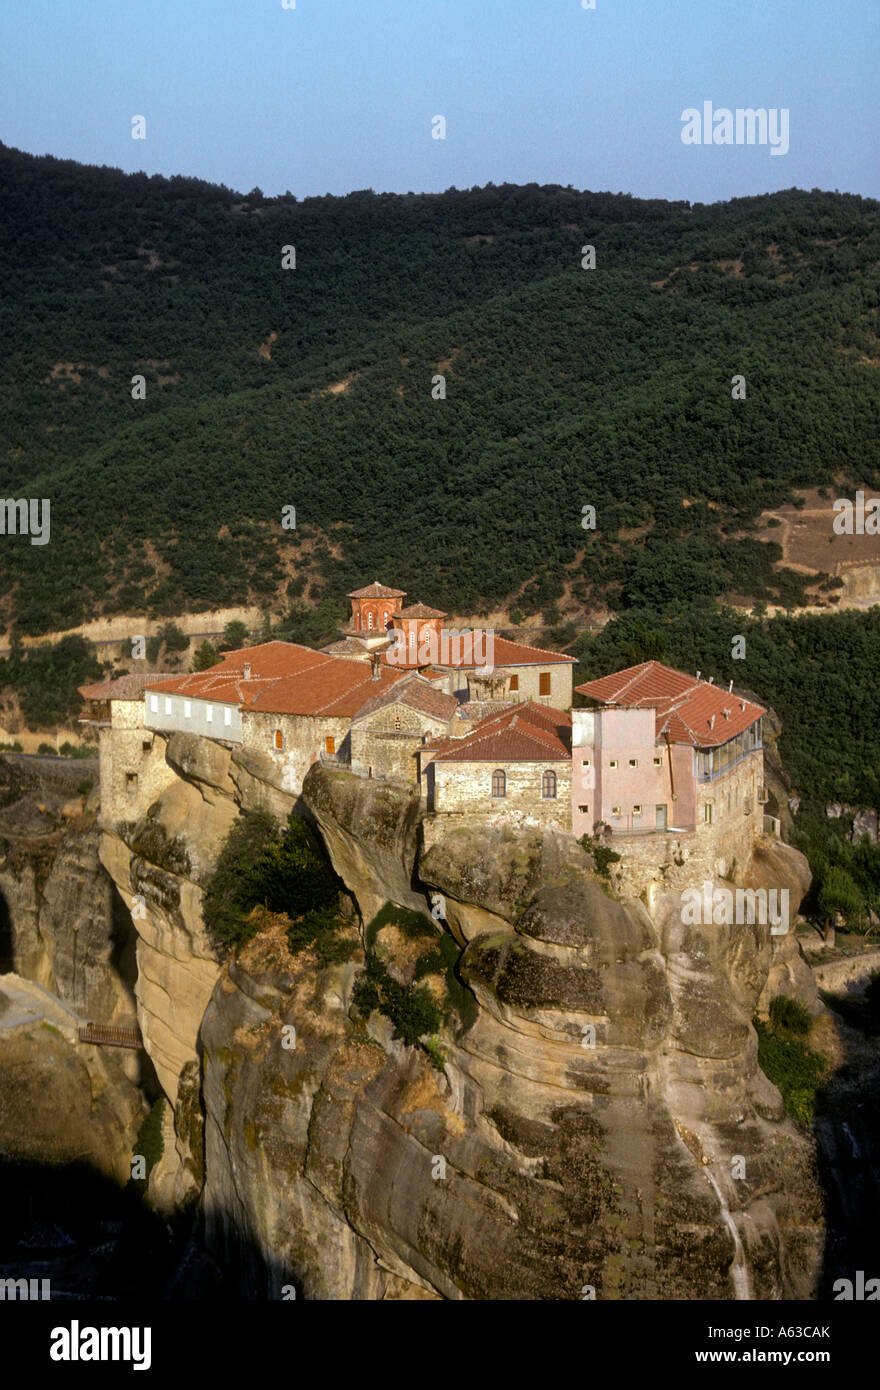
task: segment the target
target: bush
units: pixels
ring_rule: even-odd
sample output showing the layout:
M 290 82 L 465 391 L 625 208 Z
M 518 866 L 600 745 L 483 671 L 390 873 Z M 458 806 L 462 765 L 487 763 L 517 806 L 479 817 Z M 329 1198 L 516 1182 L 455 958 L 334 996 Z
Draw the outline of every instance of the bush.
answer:
M 153 1168 L 160 1160 L 164 1151 L 162 1127 L 166 1102 L 164 1096 L 156 1100 L 141 1125 L 132 1153 L 132 1158 L 140 1154 L 145 1160 L 145 1178 L 129 1178 L 128 1188 L 143 1195 L 147 1189 L 149 1176 Z
M 769 1008 L 770 1022 L 777 1027 L 787 1029 L 791 1032 L 802 1035 L 807 1034 L 811 1029 L 812 1021 L 809 1013 L 803 1004 L 795 999 L 785 995 L 778 995 L 772 999 Z
M 609 868 L 611 864 L 620 861 L 621 855 L 602 843 L 598 837 L 585 834 L 579 838 L 578 843 L 594 860 L 597 874 L 609 879 Z
M 338 884 L 318 838 L 307 822 L 291 813 L 285 832 L 268 812 L 259 810 L 244 812 L 230 830 L 205 891 L 202 916 L 208 937 L 221 959 L 238 950 L 257 933 L 258 923 L 250 917 L 253 907 L 260 905 L 275 913 L 282 912 L 295 919 L 337 906 Z M 296 921 L 291 929 L 298 949 L 314 940 L 327 926 L 327 918 L 317 918 L 304 929 Z
M 44 756 L 56 756 L 56 750 L 54 746 L 46 742 L 42 742 L 38 745 L 37 754 Z
M 815 1109 L 816 1096 L 821 1084 L 828 1064 L 825 1058 L 811 1049 L 799 1038 L 786 1029 L 776 1029 L 774 1025 L 769 1026 L 756 1019 L 754 1023 L 758 1037 L 758 1062 L 765 1074 L 778 1087 L 788 1114 L 801 1126 L 806 1128 L 811 1124 Z

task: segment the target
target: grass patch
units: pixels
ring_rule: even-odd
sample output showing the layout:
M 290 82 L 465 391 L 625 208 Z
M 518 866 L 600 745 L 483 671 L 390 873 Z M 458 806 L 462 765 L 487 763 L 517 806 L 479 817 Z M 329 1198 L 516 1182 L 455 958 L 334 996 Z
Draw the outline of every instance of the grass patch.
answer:
M 778 1008 L 775 1020 L 771 1003 L 771 1020 L 766 1023 L 758 1018 L 754 1020 L 758 1041 L 758 1062 L 765 1075 L 778 1087 L 788 1114 L 801 1128 L 808 1129 L 814 1117 L 816 1097 L 825 1077 L 829 1065 L 827 1057 L 813 1050 L 805 1041 L 801 1015 L 789 1007 Z M 777 996 L 773 1004 L 784 998 L 788 1006 L 798 1003 L 785 996 Z M 794 1020 L 794 1025 L 781 1020 L 786 1018 Z

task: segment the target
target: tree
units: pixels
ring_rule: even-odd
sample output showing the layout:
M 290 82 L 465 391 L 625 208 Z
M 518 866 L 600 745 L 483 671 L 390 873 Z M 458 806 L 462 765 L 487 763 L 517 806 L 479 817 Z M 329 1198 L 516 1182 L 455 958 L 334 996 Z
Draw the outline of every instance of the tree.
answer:
M 198 647 L 193 655 L 192 672 L 198 672 L 206 670 L 220 662 L 221 658 L 211 643 L 206 638 Z
M 221 651 L 237 650 L 243 647 L 249 639 L 249 632 L 245 623 L 240 620 L 231 620 L 226 624 L 220 646 Z

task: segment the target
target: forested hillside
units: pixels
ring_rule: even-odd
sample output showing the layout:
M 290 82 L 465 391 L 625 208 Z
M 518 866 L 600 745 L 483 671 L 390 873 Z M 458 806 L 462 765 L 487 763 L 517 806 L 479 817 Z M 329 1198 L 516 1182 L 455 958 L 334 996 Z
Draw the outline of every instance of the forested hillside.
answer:
M 3 624 L 35 635 L 115 611 L 161 615 L 252 600 L 280 613 L 300 596 L 342 616 L 344 591 L 377 576 L 451 612 L 476 614 L 497 607 L 574 616 L 600 606 L 665 610 L 694 594 L 798 602 L 805 577 L 772 567 L 781 552 L 753 534 L 756 514 L 803 486 L 880 485 L 880 205 L 848 195 L 797 191 L 695 207 L 534 185 L 416 194 L 269 200 L 182 178 L 133 176 L 0 149 L 2 495 L 51 498 L 51 543 L 40 547 L 8 535 L 1 542 Z M 746 377 L 747 399 L 731 399 L 732 375 Z M 580 527 L 585 504 L 597 508 L 595 533 Z M 296 507 L 296 531 L 281 529 L 282 507 Z M 432 377 L 446 376 L 446 400 L 432 399 Z M 580 267 L 585 243 L 596 247 L 596 269 Z M 146 377 L 146 399 L 132 399 L 132 376 Z M 283 247 L 295 246 L 296 269 L 282 270 Z M 834 597 L 830 581 L 811 594 Z

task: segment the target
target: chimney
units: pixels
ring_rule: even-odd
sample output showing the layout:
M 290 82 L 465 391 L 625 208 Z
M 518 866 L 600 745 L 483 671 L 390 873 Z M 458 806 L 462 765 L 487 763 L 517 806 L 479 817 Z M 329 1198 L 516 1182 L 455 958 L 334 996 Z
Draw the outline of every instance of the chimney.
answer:
M 699 680 L 701 677 L 701 671 L 697 669 L 696 675 L 696 679 Z
M 380 663 L 378 656 L 371 656 L 371 679 L 374 681 L 378 681 L 381 677 Z
M 243 665 L 243 676 L 246 680 L 251 678 L 251 669 L 252 671 L 251 663 L 245 662 Z
M 710 730 L 714 729 L 715 716 L 713 715 L 709 718 L 708 723 Z
M 732 693 L 733 684 L 733 680 L 731 679 L 729 683 L 728 692 L 729 694 Z

